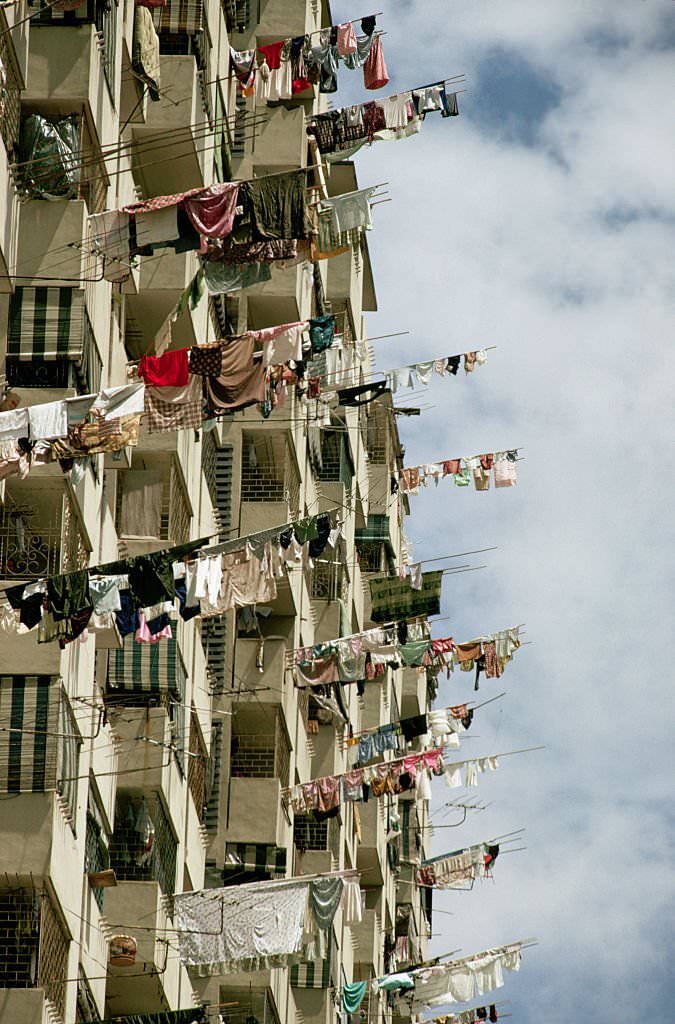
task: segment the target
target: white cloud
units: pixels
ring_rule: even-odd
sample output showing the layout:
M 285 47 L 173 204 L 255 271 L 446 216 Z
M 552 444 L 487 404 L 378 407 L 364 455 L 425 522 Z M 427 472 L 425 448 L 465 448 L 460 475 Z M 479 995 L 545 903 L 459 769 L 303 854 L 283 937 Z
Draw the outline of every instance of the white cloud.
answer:
M 507 978 L 508 1009 L 518 1021 L 638 1020 L 666 1011 L 667 976 L 664 951 L 673 896 L 672 821 L 667 815 L 672 723 L 671 653 L 673 588 L 666 566 L 672 547 L 672 313 L 675 212 L 672 190 L 673 144 L 668 119 L 673 53 L 664 51 L 673 5 L 657 2 L 490 0 L 388 3 L 382 21 L 393 92 L 459 69 L 469 76 L 458 120 L 428 119 L 420 135 L 406 142 L 377 144 L 355 156 L 360 182 L 388 180 L 393 203 L 376 208 L 371 244 L 380 311 L 370 324 L 373 335 L 408 328 L 409 337 L 374 343 L 381 368 L 492 343 L 499 347 L 472 377 L 438 381 L 417 400 L 434 408 L 400 425 L 410 464 L 516 445 L 525 448 L 518 489 L 479 495 L 444 483 L 415 500 L 408 527 L 418 558 L 498 544 L 484 571 L 446 578 L 444 629 L 461 639 L 526 620 L 528 641 L 502 680 L 509 696 L 477 717 L 464 749 L 481 754 L 544 743 L 546 752 L 505 759 L 494 779 L 482 775 L 479 793 L 493 803 L 460 829 L 438 830 L 437 851 L 526 825 L 528 850 L 497 861 L 495 883 L 472 893 L 441 897 L 437 904 L 456 916 L 437 915 L 435 951 L 461 946 L 467 952 L 525 935 L 538 935 L 542 944 L 525 954 L 521 975 Z M 514 121 L 502 126 L 486 106 L 492 73 L 498 78 L 502 53 L 515 75 Z M 542 107 L 536 94 L 538 77 L 558 101 L 522 139 L 517 124 Z M 474 696 L 469 682 L 456 676 L 442 687 L 444 703 Z M 336 104 L 363 97 L 344 72 Z M 351 16 L 348 3 L 332 3 L 334 18 Z M 485 681 L 480 694 L 497 692 Z

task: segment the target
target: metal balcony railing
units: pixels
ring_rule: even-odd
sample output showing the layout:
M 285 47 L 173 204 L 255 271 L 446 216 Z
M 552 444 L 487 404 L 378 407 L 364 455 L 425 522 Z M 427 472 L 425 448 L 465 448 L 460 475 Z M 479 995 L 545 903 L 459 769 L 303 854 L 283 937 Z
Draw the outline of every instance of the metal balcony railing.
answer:
M 110 863 L 115 871 L 118 880 L 145 881 L 157 881 L 164 895 L 171 895 L 175 889 L 177 843 L 166 812 L 158 793 L 141 797 L 120 793 L 116 800 L 115 826 L 110 845 Z
M 0 511 L 0 578 L 36 579 L 84 568 L 88 563 L 89 553 L 78 517 L 68 496 L 64 495 L 60 503 L 56 500 L 50 513 L 46 518 L 33 513 L 29 508 L 6 507 Z

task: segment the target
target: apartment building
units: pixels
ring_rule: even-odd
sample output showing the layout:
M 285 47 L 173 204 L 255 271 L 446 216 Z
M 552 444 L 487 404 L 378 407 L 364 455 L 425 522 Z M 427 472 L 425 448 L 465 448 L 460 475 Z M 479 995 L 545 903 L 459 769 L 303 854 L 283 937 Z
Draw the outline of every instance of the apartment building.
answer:
M 317 559 L 286 566 L 273 601 L 206 619 L 171 618 L 171 638 L 141 645 L 109 619 L 62 648 L 32 628 L 0 632 L 0 1021 L 5 1024 L 115 1020 L 183 1022 L 193 1019 L 253 1024 L 329 1021 L 344 1014 L 338 998 L 342 985 L 423 960 L 430 931 L 430 892 L 414 885 L 414 865 L 424 853 L 426 803 L 409 794 L 350 804 L 324 822 L 292 811 L 286 790 L 294 784 L 346 771 L 351 764 L 347 720 L 354 733 L 425 711 L 434 692 L 415 669 L 388 669 L 376 686 L 344 686 L 344 708 L 294 685 L 293 650 L 356 633 L 371 626 L 368 581 L 402 563 L 407 500 L 389 486 L 402 460 L 391 396 L 367 405 L 331 403 L 320 420 L 306 398 L 289 388 L 287 403 L 263 419 L 256 406 L 218 419 L 213 428 L 151 434 L 142 425 L 137 443 L 72 463 L 33 459 L 29 473 L 6 468 L 0 481 L 0 590 L 206 538 L 228 541 L 326 512 L 340 535 Z M 363 314 L 377 308 L 366 238 L 330 259 L 277 267 L 265 283 L 177 306 L 200 268 L 197 252 L 173 252 L 101 266 L 89 217 L 149 198 L 306 167 L 316 159 L 306 133 L 306 118 L 326 104 L 317 87 L 278 103 L 243 96 L 230 69 L 230 54 L 332 24 L 328 4 L 319 0 L 173 0 L 152 12 L 127 0 L 92 0 L 31 6 L 24 0 L 0 11 L 0 409 L 27 408 L 126 384 L 130 365 L 154 347 L 173 311 L 169 350 L 333 313 L 343 347 L 313 360 L 307 374 L 344 386 L 366 383 L 370 367 Z M 349 924 L 337 912 L 325 958 L 308 964 L 202 977 L 180 962 L 172 898 L 176 893 L 348 869 L 359 871 L 363 905 L 360 923 Z M 354 164 L 345 160 L 308 177 L 308 185 L 331 196 L 358 189 Z M 361 1010 L 370 1022 L 391 1020 L 392 1009 L 369 993 Z M 147 72 L 148 17 L 159 41 L 159 71 Z M 137 494 L 153 496 L 139 514 Z

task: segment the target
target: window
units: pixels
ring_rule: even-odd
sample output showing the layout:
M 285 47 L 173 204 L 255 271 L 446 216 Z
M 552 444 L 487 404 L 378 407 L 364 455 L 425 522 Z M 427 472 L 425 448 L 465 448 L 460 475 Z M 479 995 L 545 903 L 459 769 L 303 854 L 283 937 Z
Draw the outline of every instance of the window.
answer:
M 109 845 L 110 839 L 94 790 L 90 789 L 87 813 L 85 845 L 85 873 L 90 874 L 108 869 L 110 865 Z M 92 886 L 93 895 L 99 909 L 103 911 L 104 888 Z

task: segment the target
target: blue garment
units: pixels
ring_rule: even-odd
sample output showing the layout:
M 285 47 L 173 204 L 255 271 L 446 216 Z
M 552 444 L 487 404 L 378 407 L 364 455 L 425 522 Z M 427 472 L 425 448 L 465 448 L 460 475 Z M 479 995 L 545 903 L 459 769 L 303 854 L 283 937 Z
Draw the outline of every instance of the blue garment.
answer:
M 359 737 L 359 752 L 358 759 L 359 763 L 363 763 L 372 759 L 375 755 L 374 738 L 372 734 L 367 734 Z
M 372 735 L 375 751 L 378 753 L 382 753 L 387 750 L 393 750 L 397 748 L 397 738 L 395 725 L 391 724 L 387 724 L 380 727 L 377 732 Z
M 140 624 L 138 610 L 133 600 L 129 591 L 125 590 L 120 592 L 120 597 L 121 609 L 115 612 L 116 623 L 121 637 L 123 638 L 128 635 L 136 632 Z

